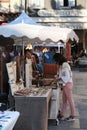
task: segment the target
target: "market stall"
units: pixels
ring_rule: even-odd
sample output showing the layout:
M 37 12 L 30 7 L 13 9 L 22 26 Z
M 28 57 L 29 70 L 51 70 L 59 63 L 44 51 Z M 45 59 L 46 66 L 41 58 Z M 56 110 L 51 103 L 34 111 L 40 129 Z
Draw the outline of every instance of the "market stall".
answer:
M 16 83 L 15 74 L 16 69 L 15 62 L 10 62 L 12 63 L 7 63 L 7 69 L 9 77 L 9 82 L 11 89 L 12 96 L 14 96 L 15 102 L 15 109 L 20 112 L 20 117 L 18 121 L 16 126 L 15 127 L 16 129 L 21 130 L 28 129 L 33 130 L 33 126 L 35 129 L 35 130 L 39 130 L 37 129 L 43 130 L 47 130 L 48 126 L 48 119 L 49 115 L 48 114 L 50 110 L 49 107 L 49 103 L 52 96 L 52 89 L 49 87 L 41 87 L 33 86 L 33 85 L 28 87 L 30 88 L 28 88 L 24 87 L 23 82 L 20 82 Z M 26 105 L 26 109 L 25 107 Z
M 33 85 L 29 86 L 29 88 L 26 88 L 24 85 L 22 80 L 18 83 L 17 81 L 16 83 L 16 78 L 15 73 L 13 73 L 16 72 L 15 66 L 13 69 L 13 64 L 11 65 L 7 64 L 7 68 L 8 72 L 9 80 L 8 79 L 11 88 L 12 96 L 14 96 L 15 100 L 15 106 L 16 110 L 20 112 L 20 117 L 17 126 L 18 130 L 30 129 L 31 130 L 47 130 L 48 124 L 48 118 L 53 119 L 57 119 L 58 110 L 59 106 L 59 90 L 58 86 L 53 91 L 53 86 L 48 85 L 46 88 L 44 84 L 42 88 L 39 83 L 39 87 L 37 86 L 33 87 Z M 24 38 L 22 37 L 26 36 L 32 44 L 35 41 L 46 41 L 47 43 L 50 41 L 52 41 L 56 43 L 61 40 L 64 42 L 66 42 L 69 40 L 76 40 L 78 43 L 78 37 L 72 29 L 66 28 L 62 28 L 51 26 L 34 25 L 29 24 L 25 22 L 25 19 L 23 19 L 18 23 L 5 25 L 0 27 L 0 35 L 2 35 L 6 37 L 18 38 L 19 37 Z M 56 111 L 56 113 L 53 113 L 53 111 Z M 32 80 L 32 79 L 33 78 L 29 79 Z M 50 104 L 51 101 L 51 106 Z M 51 112 L 50 114 L 48 113 Z M 15 71 L 14 70 L 15 68 Z M 54 106 L 56 107 L 53 107 Z

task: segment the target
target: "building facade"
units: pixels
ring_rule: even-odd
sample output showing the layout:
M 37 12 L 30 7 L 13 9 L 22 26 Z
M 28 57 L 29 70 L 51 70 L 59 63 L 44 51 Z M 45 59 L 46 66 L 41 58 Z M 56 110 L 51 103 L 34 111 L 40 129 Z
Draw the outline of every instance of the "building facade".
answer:
M 21 13 L 24 10 L 30 16 L 38 23 L 40 23 L 44 25 L 55 26 L 62 27 L 66 27 L 74 29 L 79 38 L 79 42 L 83 43 L 83 48 L 87 50 L 87 0 L 36 0 L 38 1 L 34 0 L 0 0 L 0 12 L 12 12 L 16 13 L 17 12 Z

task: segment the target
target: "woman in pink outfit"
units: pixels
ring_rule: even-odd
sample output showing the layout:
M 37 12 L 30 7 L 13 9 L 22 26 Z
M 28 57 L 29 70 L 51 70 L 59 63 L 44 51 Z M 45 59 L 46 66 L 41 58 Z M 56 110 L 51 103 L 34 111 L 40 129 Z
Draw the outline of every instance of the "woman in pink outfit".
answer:
M 75 106 L 72 92 L 73 84 L 72 76 L 72 72 L 70 66 L 67 62 L 66 58 L 62 55 L 58 53 L 56 53 L 53 58 L 54 58 L 55 61 L 58 65 L 59 66 L 58 75 L 56 78 L 56 82 L 57 80 L 60 87 L 61 85 L 62 93 L 62 106 L 60 120 L 64 120 L 67 119 L 65 120 L 70 121 L 75 120 Z M 70 113 L 69 117 L 65 118 L 66 111 L 67 105 L 68 102 L 70 109 Z

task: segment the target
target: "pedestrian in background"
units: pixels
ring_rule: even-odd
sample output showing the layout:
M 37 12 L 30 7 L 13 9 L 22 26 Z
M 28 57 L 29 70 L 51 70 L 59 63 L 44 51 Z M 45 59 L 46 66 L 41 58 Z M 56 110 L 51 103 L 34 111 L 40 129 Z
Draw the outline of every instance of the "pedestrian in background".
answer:
M 55 53 L 55 48 L 51 47 L 50 47 L 48 51 L 44 53 L 43 57 L 44 59 L 44 63 L 50 64 L 54 64 L 55 62 L 53 58 L 53 57 Z
M 61 85 L 62 93 L 62 108 L 60 114 L 60 120 L 64 120 L 66 119 L 67 121 L 71 121 L 75 120 L 75 106 L 72 92 L 73 84 L 72 76 L 72 72 L 70 66 L 67 61 L 65 57 L 59 53 L 55 53 L 53 57 L 55 61 L 58 65 L 59 66 L 58 69 L 59 67 L 58 73 L 58 77 L 57 75 L 55 80 L 58 81 L 59 85 L 60 87 Z M 65 118 L 66 113 L 67 103 L 69 104 L 70 109 L 70 113 L 69 117 Z

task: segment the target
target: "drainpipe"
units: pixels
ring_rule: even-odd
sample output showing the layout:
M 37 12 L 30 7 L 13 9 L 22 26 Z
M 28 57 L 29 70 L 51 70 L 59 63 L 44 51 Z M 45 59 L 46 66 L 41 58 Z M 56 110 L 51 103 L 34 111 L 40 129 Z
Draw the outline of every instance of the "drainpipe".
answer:
M 25 0 L 25 14 L 27 11 L 27 0 Z

